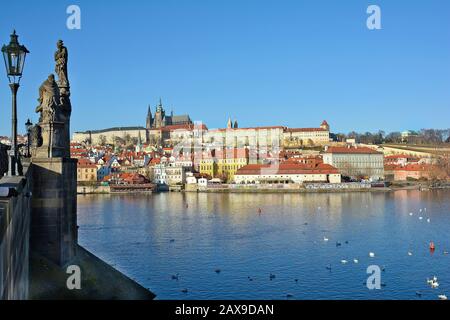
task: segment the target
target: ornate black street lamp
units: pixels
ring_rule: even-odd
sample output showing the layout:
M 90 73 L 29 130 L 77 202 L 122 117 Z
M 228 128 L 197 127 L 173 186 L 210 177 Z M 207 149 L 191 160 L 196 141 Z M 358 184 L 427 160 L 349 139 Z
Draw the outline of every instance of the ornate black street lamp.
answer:
M 26 56 L 29 52 L 25 46 L 19 44 L 18 40 L 18 36 L 14 30 L 9 44 L 2 47 L 2 51 L 10 87 L 12 92 L 12 130 L 11 145 L 9 167 L 8 175 L 13 176 L 18 174 L 18 162 L 19 164 L 17 141 L 17 93 L 23 70 Z
M 30 120 L 29 118 L 25 124 L 27 135 L 27 158 L 31 157 L 30 148 L 31 131 L 33 124 Z

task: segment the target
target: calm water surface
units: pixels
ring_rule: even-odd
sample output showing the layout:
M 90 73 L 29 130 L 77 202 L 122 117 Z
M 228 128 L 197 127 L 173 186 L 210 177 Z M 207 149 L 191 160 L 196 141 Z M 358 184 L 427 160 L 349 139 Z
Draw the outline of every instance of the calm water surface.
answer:
M 158 299 L 285 299 L 288 293 L 295 299 L 437 299 L 438 294 L 450 294 L 450 256 L 443 251 L 450 251 L 450 191 L 398 191 L 389 193 L 281 194 L 224 194 L 170 193 L 150 195 L 106 195 L 78 196 L 78 216 L 80 244 L 156 294 Z M 376 264 L 383 267 L 382 282 L 385 286 L 380 290 L 368 290 L 365 284 L 367 266 Z M 438 289 L 430 289 L 425 280 L 434 275 L 438 277 L 440 285 Z M 430 241 L 435 241 L 436 251 L 432 255 L 427 247 Z M 171 276 L 179 273 L 179 280 L 172 280 Z M 375 258 L 369 258 L 369 252 L 375 252 Z M 276 276 L 273 280 L 268 279 L 271 273 Z M 423 293 L 421 298 L 416 295 L 416 291 Z M 340 260 L 349 260 L 343 265 Z M 186 288 L 188 293 L 180 292 Z

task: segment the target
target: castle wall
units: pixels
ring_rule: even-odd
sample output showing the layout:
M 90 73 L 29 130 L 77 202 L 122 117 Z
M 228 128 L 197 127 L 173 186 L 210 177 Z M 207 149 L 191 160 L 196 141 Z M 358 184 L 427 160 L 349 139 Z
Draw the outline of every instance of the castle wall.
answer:
M 140 133 L 142 141 L 146 141 L 147 130 L 143 128 L 141 129 L 134 129 L 114 130 L 96 133 L 81 132 L 77 132 L 73 134 L 72 141 L 80 143 L 88 140 L 90 136 L 92 139 L 92 144 L 100 144 L 102 136 L 107 140 L 105 142 L 109 144 L 114 144 L 114 138 L 117 137 L 124 139 L 128 135 L 132 138 L 138 138 Z

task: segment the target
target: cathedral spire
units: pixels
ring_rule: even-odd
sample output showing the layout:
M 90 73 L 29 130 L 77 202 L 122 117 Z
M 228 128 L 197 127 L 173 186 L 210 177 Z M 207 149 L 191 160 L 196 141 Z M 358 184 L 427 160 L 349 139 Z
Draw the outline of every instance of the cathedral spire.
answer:
M 146 121 L 146 128 L 149 129 L 153 126 L 152 125 L 153 120 L 151 111 L 151 107 L 149 104 L 148 109 Z
M 231 117 L 229 117 L 227 125 L 227 128 L 230 129 L 232 128 L 232 122 Z

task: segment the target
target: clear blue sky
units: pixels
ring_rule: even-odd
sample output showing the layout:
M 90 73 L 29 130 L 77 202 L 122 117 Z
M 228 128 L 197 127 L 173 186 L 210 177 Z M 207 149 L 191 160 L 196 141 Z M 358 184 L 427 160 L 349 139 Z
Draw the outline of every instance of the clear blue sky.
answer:
M 364 131 L 382 129 L 388 131 L 427 128 L 449 128 L 450 120 L 450 0 L 380 1 L 347 0 L 343 1 L 279 1 L 251 0 L 179 1 L 75 1 L 23 0 L 3 2 L 0 14 L 0 43 L 7 43 L 12 29 L 16 28 L 22 42 L 31 52 L 27 60 L 19 94 L 19 127 L 21 131 L 28 116 L 37 121 L 35 110 L 39 84 L 54 70 L 53 56 L 57 39 L 62 38 L 70 50 L 69 72 L 72 88 L 72 131 L 131 125 L 144 125 L 148 103 L 154 106 L 161 96 L 168 112 L 172 109 L 179 114 L 190 113 L 192 120 L 202 120 L 211 128 L 224 127 L 229 116 L 238 120 L 240 126 L 283 125 L 294 127 L 318 126 L 323 119 L 328 120 L 334 132 Z M 0 134 L 10 134 L 10 93 L 3 66 L 0 66 Z M 378 4 L 382 11 L 382 31 L 369 31 L 366 27 L 366 10 L 369 4 Z M 66 7 L 71 4 L 80 5 L 82 12 L 82 30 L 66 29 Z

